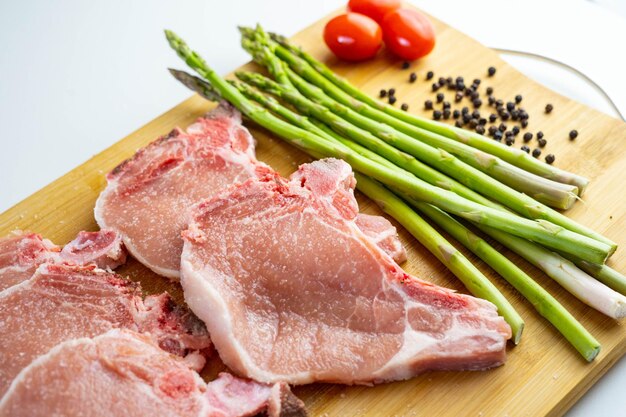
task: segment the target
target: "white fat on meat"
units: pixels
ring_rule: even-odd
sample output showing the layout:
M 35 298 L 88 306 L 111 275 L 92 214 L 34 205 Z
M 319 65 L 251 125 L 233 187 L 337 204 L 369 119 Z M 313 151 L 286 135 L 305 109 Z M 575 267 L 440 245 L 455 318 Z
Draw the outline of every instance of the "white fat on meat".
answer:
M 4 398 L 0 402 L 0 415 L 13 417 L 58 416 L 124 417 L 128 416 L 175 417 L 243 417 L 265 413 L 270 417 L 305 417 L 306 413 L 302 402 L 295 397 L 284 383 L 270 385 L 242 379 L 223 373 L 214 381 L 205 383 L 198 374 L 189 368 L 184 360 L 160 349 L 150 337 L 128 330 L 112 330 L 96 337 L 76 339 L 60 344 L 34 361 L 17 376 Z
M 339 160 L 327 159 L 304 165 L 288 181 L 277 175 L 251 180 L 194 206 L 189 226 L 185 232 L 181 268 L 181 282 L 187 304 L 207 325 L 213 342 L 224 362 L 238 374 L 267 383 L 282 381 L 294 384 L 304 384 L 318 381 L 351 384 L 368 384 L 409 378 L 427 370 L 475 370 L 498 366 L 506 360 L 506 340 L 511 336 L 510 328 L 489 302 L 433 285 L 405 273 L 392 258 L 357 226 L 358 207 L 352 192 L 355 182 L 348 165 Z

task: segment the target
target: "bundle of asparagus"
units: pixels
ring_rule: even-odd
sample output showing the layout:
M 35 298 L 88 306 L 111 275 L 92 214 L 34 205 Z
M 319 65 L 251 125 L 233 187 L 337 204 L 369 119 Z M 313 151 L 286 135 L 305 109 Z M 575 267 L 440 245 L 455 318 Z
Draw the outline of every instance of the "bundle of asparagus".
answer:
M 253 121 L 315 157 L 334 157 L 344 159 L 357 173 L 357 187 L 400 223 L 457 276 L 473 294 L 493 302 L 512 328 L 515 343 L 519 342 L 524 324 L 520 316 L 494 285 L 453 246 L 417 213 L 423 214 L 473 252 L 511 284 L 590 361 L 599 353 L 599 344 L 570 313 L 530 277 L 470 229 L 476 227 L 545 272 L 582 301 L 611 317 L 618 318 L 626 315 L 626 278 L 604 264 L 617 245 L 603 236 L 548 207 L 568 208 L 587 185 L 587 180 L 531 158 L 523 152 L 512 149 L 474 133 L 411 115 L 374 100 L 335 74 L 323 64 L 277 35 L 270 35 L 258 28 L 241 28 L 243 46 L 258 63 L 266 67 L 274 80 L 252 72 L 237 73 L 238 81 L 226 81 L 216 73 L 174 33 L 166 31 L 167 40 L 181 58 L 204 79 L 172 70 L 176 78 L 211 101 L 226 99 Z

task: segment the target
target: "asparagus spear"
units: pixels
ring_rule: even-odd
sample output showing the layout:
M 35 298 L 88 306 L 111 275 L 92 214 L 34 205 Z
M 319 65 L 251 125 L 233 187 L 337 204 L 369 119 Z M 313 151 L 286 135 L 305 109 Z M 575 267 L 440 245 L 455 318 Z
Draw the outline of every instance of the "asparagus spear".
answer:
M 491 233 L 494 238 L 504 244 L 517 250 L 520 255 L 533 263 L 558 282 L 569 282 L 568 288 L 573 288 L 575 294 L 584 302 L 599 310 L 608 310 L 618 312 L 620 308 L 620 300 L 610 291 L 602 285 L 586 285 L 591 278 L 584 273 L 570 264 L 567 268 L 553 267 L 563 263 L 563 258 L 555 253 L 532 243 L 504 233 L 496 235 Z M 244 84 L 245 83 L 230 82 L 245 95 L 258 102 L 297 126 L 316 133 L 320 137 L 330 141 L 335 140 L 371 160 L 396 170 L 402 175 L 402 170 L 379 155 L 339 135 L 323 124 L 314 120 L 310 120 L 287 109 L 271 98 L 264 95 Z M 172 71 L 174 75 L 186 85 L 211 100 L 215 99 L 214 89 L 207 83 L 197 78 L 181 72 Z M 497 209 L 504 210 L 503 208 L 448 178 L 449 186 L 461 195 Z M 446 181 L 445 175 L 441 180 L 441 174 L 436 173 L 440 176 L 426 177 L 434 183 L 442 183 Z M 324 157 L 315 150 L 304 150 L 317 157 Z M 589 287 L 594 290 L 588 293 L 584 286 Z M 487 232 L 493 232 L 492 228 L 483 228 Z M 424 204 L 418 201 L 412 200 L 416 204 Z M 454 224 L 457 221 L 450 219 Z M 517 280 L 514 276 L 512 281 Z
M 238 77 L 282 98 L 295 106 L 302 112 L 317 118 L 327 124 L 340 134 L 347 136 L 376 152 L 385 151 L 380 142 L 367 131 L 352 125 L 337 114 L 345 116 L 349 113 L 356 114 L 349 109 L 345 108 L 335 108 L 331 110 L 313 102 L 285 87 L 259 74 L 246 72 L 237 72 Z M 422 144 L 424 153 L 429 152 L 429 162 L 447 173 L 463 182 L 470 178 L 469 184 L 476 186 L 482 174 L 465 165 L 446 152 L 437 150 Z M 499 201 L 519 210 L 525 210 L 530 218 L 533 213 L 533 207 L 529 207 L 523 196 L 516 200 L 506 198 L 510 193 L 512 198 L 516 192 L 494 181 L 487 177 L 479 184 L 483 186 L 477 190 L 494 197 L 498 197 Z M 536 221 L 559 235 L 569 234 L 573 233 L 578 236 L 584 236 L 544 220 Z M 540 241 L 536 237 L 522 236 L 522 233 L 509 229 L 508 232 L 537 242 L 549 247 L 551 244 L 546 241 Z M 604 243 L 589 237 L 585 236 L 585 241 L 595 241 L 595 244 L 609 248 L 609 252 L 614 251 L 614 247 L 609 247 Z M 465 217 L 473 221 L 477 220 L 471 218 L 466 213 Z M 589 254 L 581 254 L 587 258 Z M 367 119 L 362 122 L 367 123 Z M 570 250 L 574 248 L 566 248 Z
M 511 193 L 508 188 L 508 194 L 502 195 L 507 191 L 506 187 L 499 186 L 493 189 L 493 185 L 498 183 L 487 176 L 483 174 L 481 184 L 491 186 L 490 192 L 501 197 L 496 199 L 527 217 L 544 219 L 573 231 L 606 243 L 612 247 L 613 252 L 616 248 L 616 244 L 605 237 L 589 228 L 579 224 L 558 212 L 538 203 L 528 196 L 518 193 Z M 340 98 L 343 103 L 361 113 L 366 113 L 371 107 L 366 104 L 357 101 L 330 83 L 314 71 L 305 71 L 312 68 L 305 62 L 301 60 L 294 67 L 301 73 L 309 76 L 319 84 L 325 86 L 330 92 L 334 92 L 333 97 Z M 306 96 L 316 99 L 337 112 L 337 103 L 334 102 L 319 89 L 303 80 L 292 71 L 287 70 L 290 82 L 294 83 Z M 257 59 L 274 69 L 273 74 L 277 79 L 284 79 L 284 72 L 276 62 L 275 57 L 270 54 L 261 54 L 262 46 L 252 46 L 250 41 L 245 38 L 241 41 L 247 48 L 253 50 Z M 393 137 L 387 126 L 378 124 L 372 128 L 382 131 L 383 137 L 388 139 Z M 359 118 L 352 113 L 343 111 L 342 115 L 357 117 L 358 122 L 373 124 L 371 120 L 366 117 Z M 465 182 L 466 186 L 469 180 L 468 176 L 460 176 Z M 515 207 L 505 202 L 518 203 Z M 454 161 L 445 160 L 449 164 L 454 164 Z M 403 142 L 404 146 L 409 146 L 412 144 Z M 398 147 L 400 142 L 393 143 Z M 493 198 L 494 194 L 486 194 Z M 414 153 L 409 151 L 412 155 L 419 156 Z M 459 175 L 458 170 L 452 170 Z M 434 161 L 431 156 L 429 161 Z M 487 159 L 483 162 L 489 163 Z M 259 33 L 258 29 L 255 33 Z
M 295 66 L 297 73 L 301 74 L 322 89 L 316 89 L 291 71 L 287 71 L 289 80 L 306 96 L 326 106 L 334 106 L 335 101 L 326 96 L 325 92 L 334 98 L 339 103 L 358 113 L 368 120 L 381 122 L 383 128 L 389 131 L 397 131 L 434 147 L 439 148 L 451 153 L 466 163 L 505 184 L 547 205 L 564 209 L 570 208 L 577 198 L 578 188 L 571 185 L 559 183 L 525 171 L 494 156 L 481 151 L 433 132 L 411 125 L 357 100 L 327 80 L 306 63 Z M 280 71 L 277 59 L 273 54 L 262 54 L 262 46 L 258 43 L 243 37 L 242 44 L 255 58 L 260 63 L 268 67 L 273 77 L 281 84 L 286 77 L 286 71 Z M 380 125 L 377 130 L 381 129 Z
M 406 122 L 440 134 L 447 137 L 469 145 L 498 157 L 525 170 L 555 181 L 577 186 L 581 196 L 590 181 L 583 177 L 541 162 L 522 151 L 504 145 L 476 133 L 438 122 L 405 112 L 375 100 L 351 84 L 345 79 L 337 75 L 328 67 L 304 51 L 291 45 L 284 37 L 270 33 L 271 38 L 278 43 L 274 52 L 282 59 L 288 60 L 292 57 L 297 57 L 306 62 L 320 74 L 354 98 Z M 245 36 L 248 32 L 244 28 L 242 32 Z

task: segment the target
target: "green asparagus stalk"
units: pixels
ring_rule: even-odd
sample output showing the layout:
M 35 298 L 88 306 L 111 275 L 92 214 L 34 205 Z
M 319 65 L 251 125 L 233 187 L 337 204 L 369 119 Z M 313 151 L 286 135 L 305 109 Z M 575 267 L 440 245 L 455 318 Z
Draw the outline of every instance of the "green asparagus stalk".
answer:
M 505 184 L 547 205 L 564 209 L 570 208 L 577 198 L 578 188 L 571 185 L 559 183 L 525 171 L 494 156 L 481 151 L 433 132 L 420 128 L 397 119 L 386 113 L 358 101 L 327 80 L 306 63 L 294 66 L 299 74 L 303 74 L 308 80 L 315 80 L 314 84 L 322 88 L 317 90 L 294 73 L 288 73 L 289 79 L 306 96 L 327 106 L 334 106 L 335 100 L 339 103 L 362 115 L 365 119 L 382 123 L 383 128 L 396 131 L 434 147 L 442 149 L 454 155 L 466 163 Z M 245 49 L 252 53 L 256 61 L 268 67 L 273 77 L 281 84 L 286 77 L 286 71 L 280 71 L 280 61 L 272 54 L 263 54 L 263 46 L 247 38 L 242 38 L 242 44 Z M 325 92 L 334 98 L 326 96 Z M 381 129 L 380 125 L 377 130 Z
M 434 132 L 466 144 L 498 157 L 525 170 L 555 181 L 573 185 L 578 187 L 581 196 L 590 181 L 583 177 L 544 163 L 530 156 L 524 152 L 504 145 L 479 134 L 425 118 L 399 110 L 389 105 L 379 102 L 361 91 L 346 80 L 336 74 L 324 64 L 301 49 L 293 46 L 282 36 L 270 34 L 273 40 L 279 44 L 275 49 L 276 54 L 282 59 L 287 61 L 292 57 L 298 57 L 307 63 L 328 80 L 348 94 L 358 100 L 383 111 L 398 119 L 414 125 Z M 243 35 L 247 34 L 246 30 L 242 30 Z
M 520 193 L 515 193 L 508 189 L 508 195 L 501 195 L 506 189 L 499 185 L 495 190 L 490 188 L 491 193 L 496 193 L 502 198 L 497 200 L 501 202 L 506 201 L 519 203 L 514 207 L 504 203 L 526 217 L 544 219 L 573 231 L 595 239 L 612 246 L 612 251 L 616 250 L 616 244 L 605 237 L 589 228 L 579 224 L 558 212 L 538 203 L 530 197 Z M 300 73 L 307 74 L 320 85 L 325 85 L 328 91 L 334 92 L 333 96 L 341 99 L 342 103 L 346 104 L 357 112 L 365 114 L 368 108 L 381 114 L 381 112 L 363 103 L 360 103 L 330 83 L 310 68 L 306 62 L 299 62 L 299 65 L 294 66 Z M 336 111 L 336 104 L 322 90 L 306 82 L 292 71 L 288 70 L 289 78 L 307 97 L 313 98 Z M 275 62 L 275 58 L 267 54 L 259 54 L 254 58 L 259 58 L 264 64 L 277 68 L 273 75 L 278 79 L 284 79 L 284 75 L 280 73 L 280 66 Z M 381 131 L 385 138 L 390 138 L 388 126 L 379 124 L 375 129 Z M 481 184 L 493 185 L 498 183 L 486 175 L 482 175 Z M 247 48 L 256 51 L 262 50 L 260 46 L 252 46 L 245 39 L 241 41 Z M 372 121 L 366 117 L 362 117 L 357 121 L 361 122 L 365 121 L 372 125 Z M 463 178 L 468 186 L 469 177 L 465 176 L 455 178 Z M 489 165 L 489 158 L 482 161 Z M 355 117 L 353 113 L 343 113 L 349 115 Z M 494 194 L 485 194 L 494 198 Z M 450 165 L 454 161 L 447 161 Z M 459 170 L 452 170 L 458 174 Z M 414 152 L 409 153 L 417 156 Z M 307 68 L 311 71 L 306 72 Z
M 580 268 L 610 288 L 621 294 L 626 296 L 626 277 L 622 274 L 605 264 L 595 264 L 584 261 L 574 260 L 574 263 Z
M 434 221 L 451 234 L 455 236 L 455 230 L 462 235 L 459 241 L 472 250 L 504 277 L 530 301 L 540 314 L 548 319 L 587 360 L 592 361 L 599 351 L 599 344 L 576 319 L 571 316 L 557 301 L 531 279 L 525 279 L 525 274 L 493 248 L 489 247 L 485 241 L 459 229 L 463 226 L 446 214 L 438 210 L 439 216 L 430 216 Z M 286 108 L 272 98 L 264 95 L 243 83 L 233 82 L 234 86 L 240 90 L 246 97 L 256 101 L 295 125 L 318 134 L 328 140 L 335 140 L 352 146 L 352 149 L 372 159 L 393 167 L 391 163 L 378 155 L 338 135 L 323 124 L 300 115 Z M 180 71 L 170 70 L 177 79 L 193 90 L 211 100 L 215 100 L 212 89 L 209 84 L 197 78 Z M 375 191 L 370 193 L 376 202 L 385 202 Z M 513 340 L 517 344 L 521 333 L 513 330 Z M 395 218 L 403 224 L 405 219 L 402 215 Z M 357 187 L 363 187 L 363 179 L 357 183 Z M 419 202 L 415 202 L 425 207 L 432 207 Z M 377 184 L 370 179 L 371 183 Z
M 314 117 L 327 124 L 337 132 L 352 139 L 378 153 L 387 151 L 380 141 L 368 131 L 353 125 L 338 115 L 343 116 L 351 111 L 345 108 L 336 108 L 330 109 L 309 100 L 297 93 L 257 73 L 243 72 L 237 72 L 237 77 L 283 99 L 298 108 L 302 113 Z M 433 151 L 429 156 L 429 162 L 448 173 L 452 176 L 466 182 L 469 176 L 472 180 L 471 184 L 476 186 L 476 179 L 485 174 L 473 172 L 473 170 L 447 153 L 422 144 L 425 148 L 429 148 Z M 488 178 L 483 182 L 484 186 L 477 191 L 485 192 L 486 187 L 491 187 L 488 195 L 500 197 L 499 201 L 519 209 L 531 213 L 530 208 L 517 201 L 508 200 L 502 196 L 508 190 L 516 192 Z M 557 235 L 571 234 L 584 236 L 544 220 L 537 220 L 538 223 L 554 231 Z M 542 242 L 533 237 L 523 236 L 518 232 L 511 230 L 507 231 L 512 234 L 524 237 L 550 247 L 550 243 Z M 595 241 L 596 245 L 608 247 L 611 254 L 614 249 L 601 242 L 584 235 L 585 241 Z M 465 217 L 472 221 L 476 220 L 469 218 L 466 213 Z M 425 153 L 429 149 L 424 149 Z

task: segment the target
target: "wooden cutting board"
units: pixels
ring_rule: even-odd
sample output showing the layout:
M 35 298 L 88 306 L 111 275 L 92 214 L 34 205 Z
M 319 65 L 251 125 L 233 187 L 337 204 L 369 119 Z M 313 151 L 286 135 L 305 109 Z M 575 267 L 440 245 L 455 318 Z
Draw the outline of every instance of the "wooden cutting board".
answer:
M 573 313 L 602 344 L 602 351 L 595 361 L 589 364 L 501 278 L 470 254 L 466 253 L 504 293 L 527 322 L 521 345 L 509 347 L 508 363 L 498 369 L 482 372 L 448 372 L 430 373 L 405 381 L 370 387 L 354 387 L 320 384 L 294 388 L 313 416 L 560 416 L 626 352 L 626 332 L 622 323 L 605 317 L 576 300 L 542 273 L 515 255 L 503 251 L 546 288 Z M 523 94 L 523 105 L 531 115 L 529 132 L 544 131 L 548 144 L 542 154 L 555 153 L 557 166 L 582 174 L 593 180 L 582 201 L 566 214 L 615 240 L 621 247 L 609 262 L 616 269 L 626 272 L 626 216 L 623 177 L 626 167 L 626 124 L 559 95 L 533 82 L 502 61 L 496 53 L 436 19 L 437 45 L 433 53 L 405 70 L 401 70 L 401 62 L 382 52 L 376 60 L 356 65 L 340 63 L 328 52 L 322 41 L 322 29 L 328 18 L 324 18 L 294 36 L 293 40 L 373 96 L 382 88 L 396 87 L 398 103 L 408 102 L 411 112 L 423 113 L 423 100 L 435 98 L 425 77 L 426 71 L 433 70 L 436 78 L 462 75 L 469 85 L 474 78 L 482 78 L 481 90 L 491 85 L 497 97 L 510 102 L 516 94 Z M 92 211 L 95 200 L 105 185 L 105 174 L 138 149 L 176 126 L 187 126 L 213 106 L 197 96 L 193 96 L 0 215 L 0 236 L 18 228 L 37 231 L 60 245 L 70 241 L 79 230 L 97 230 Z M 400 234 L 409 254 L 405 269 L 410 273 L 443 286 L 465 291 L 459 281 L 400 226 Z M 285 176 L 310 159 L 301 152 L 248 123 L 258 143 L 257 156 Z M 154 274 L 133 259 L 118 272 L 140 282 L 147 293 L 167 290 L 182 303 L 181 287 Z M 362 212 L 381 214 L 366 198 L 359 196 Z M 224 366 L 215 358 L 206 373 L 208 379 Z M 579 137 L 571 143 L 567 136 L 570 129 L 578 129 Z M 491 79 L 486 76 L 488 66 L 495 66 L 498 72 Z M 408 78 L 411 71 L 418 72 L 418 81 L 410 85 Z M 542 111 L 547 103 L 553 104 L 555 110 L 548 116 Z M 452 92 L 444 91 L 447 100 L 453 102 Z M 184 37 L 184 28 L 173 28 Z M 202 45 L 191 45 L 202 52 Z M 520 134 L 515 145 L 520 146 Z M 163 48 L 169 48 L 163 39 Z

